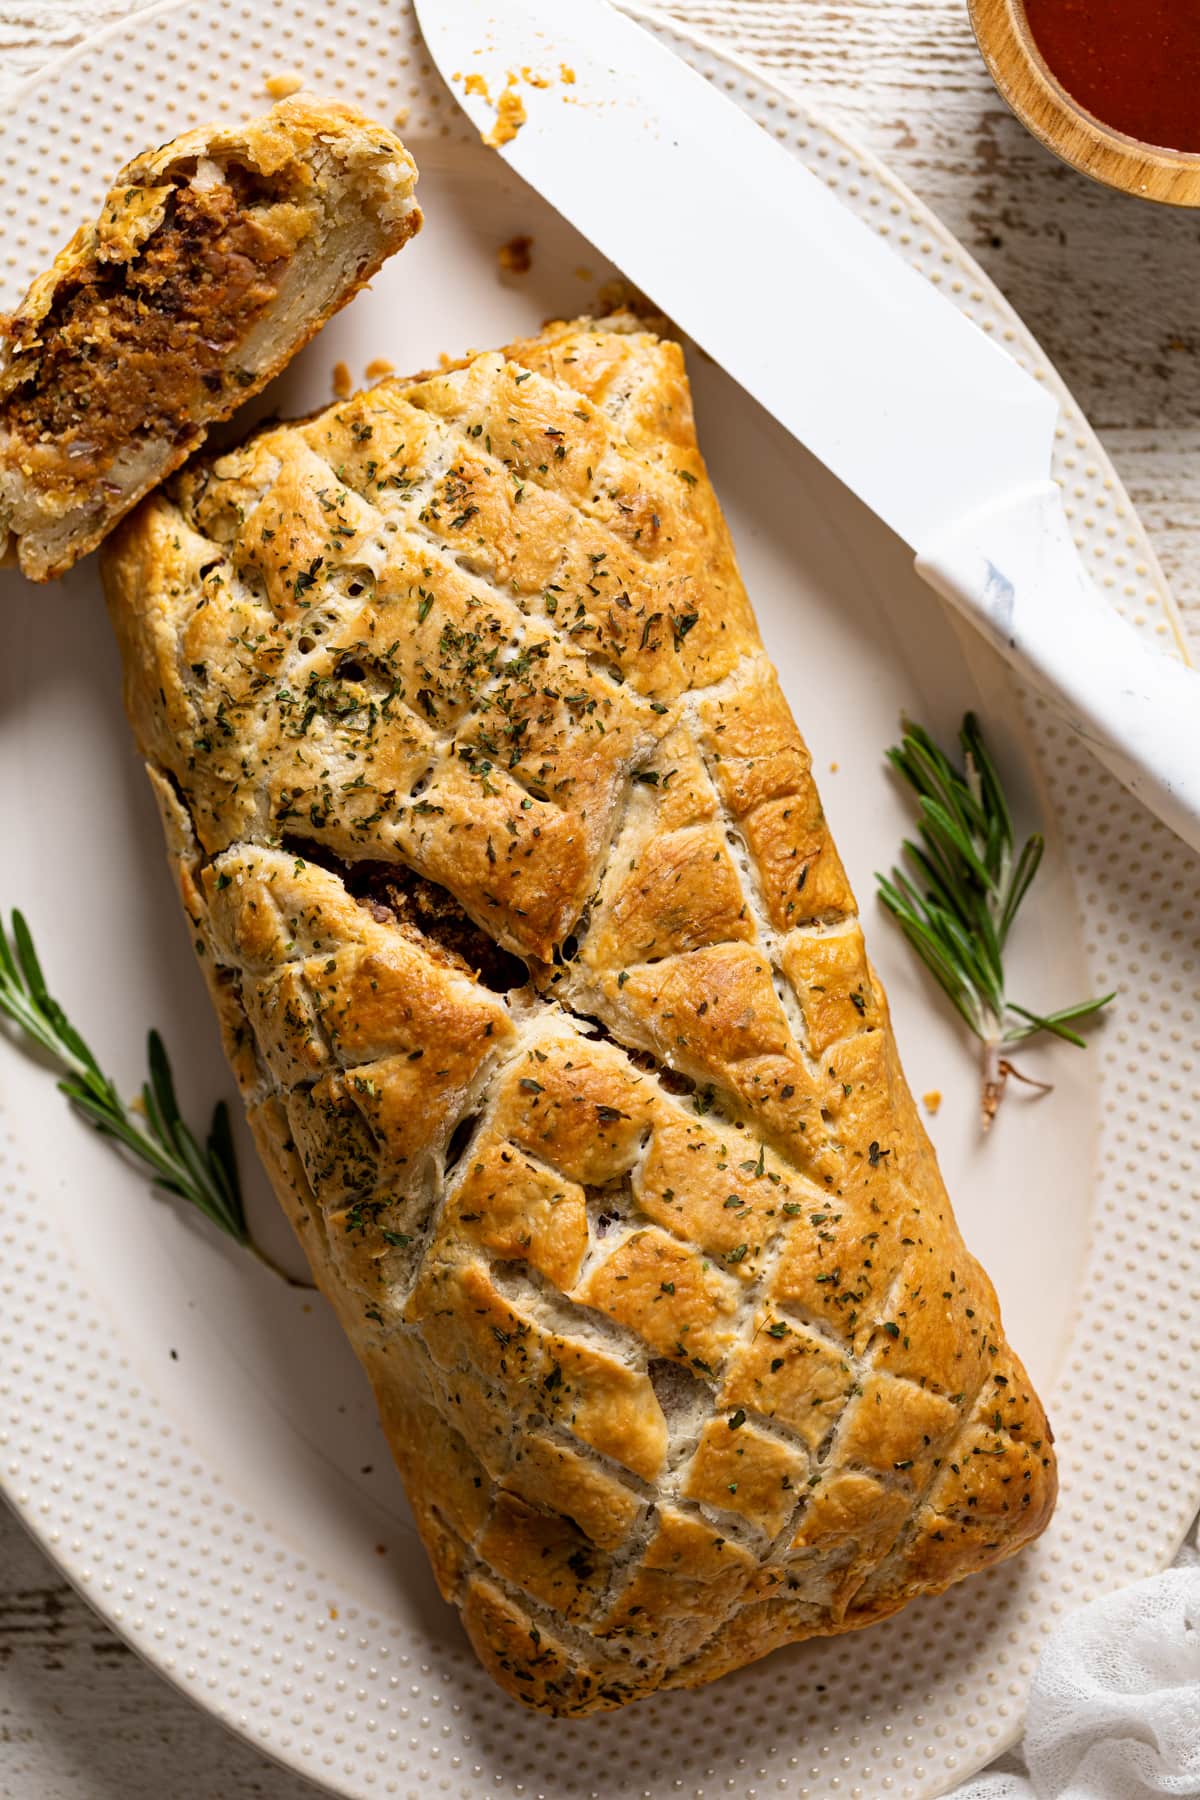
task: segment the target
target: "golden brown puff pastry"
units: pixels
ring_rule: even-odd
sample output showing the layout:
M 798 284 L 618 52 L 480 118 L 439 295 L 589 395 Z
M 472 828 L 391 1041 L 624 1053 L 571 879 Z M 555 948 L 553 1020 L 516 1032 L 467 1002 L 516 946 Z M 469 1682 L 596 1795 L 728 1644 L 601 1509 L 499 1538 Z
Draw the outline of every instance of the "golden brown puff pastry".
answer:
M 0 358 L 0 548 L 14 549 L 25 574 L 40 581 L 58 575 L 94 546 L 134 503 L 186 459 L 213 425 L 264 385 L 420 226 L 415 165 L 395 135 L 347 107 L 298 94 L 245 126 L 197 129 L 137 158 L 118 175 L 96 221 L 81 228 L 4 324 Z
M 798 734 L 761 644 L 696 443 L 681 350 L 618 318 L 552 325 L 538 338 L 414 381 L 390 380 L 304 423 L 268 430 L 150 499 L 107 546 L 104 576 L 125 665 L 127 706 L 158 792 L 190 922 L 260 1147 L 282 1202 L 369 1375 L 433 1566 L 487 1668 L 512 1695 L 560 1715 L 613 1707 L 659 1687 L 697 1685 L 791 1640 L 859 1627 L 1012 1553 L 1044 1528 L 1055 1497 L 1055 1467 L 1044 1413 L 1003 1333 L 993 1287 L 964 1246 L 898 1064 L 887 1012 Z

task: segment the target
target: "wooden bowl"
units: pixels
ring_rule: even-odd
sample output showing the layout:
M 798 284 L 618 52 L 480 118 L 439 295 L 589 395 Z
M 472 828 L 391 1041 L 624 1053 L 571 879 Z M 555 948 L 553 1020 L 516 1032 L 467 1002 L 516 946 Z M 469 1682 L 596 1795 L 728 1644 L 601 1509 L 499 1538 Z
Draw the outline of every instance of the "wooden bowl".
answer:
M 1179 152 L 1145 143 L 1104 124 L 1069 95 L 1045 63 L 1029 31 L 1022 0 L 969 0 L 969 11 L 979 46 L 999 92 L 1017 117 L 1045 145 L 1067 163 L 1101 183 L 1137 197 L 1182 207 L 1200 206 L 1200 153 Z

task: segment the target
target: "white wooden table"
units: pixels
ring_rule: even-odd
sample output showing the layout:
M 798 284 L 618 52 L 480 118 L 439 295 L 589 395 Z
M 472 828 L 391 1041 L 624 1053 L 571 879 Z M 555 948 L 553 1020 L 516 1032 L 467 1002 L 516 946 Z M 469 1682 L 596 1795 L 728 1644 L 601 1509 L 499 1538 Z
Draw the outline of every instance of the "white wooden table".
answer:
M 1075 391 L 1122 473 L 1200 645 L 1200 318 L 1195 299 L 1200 215 L 1172 214 L 1108 194 L 1053 162 L 1010 117 L 989 85 L 967 24 L 965 0 L 660 0 L 660 8 L 731 44 L 833 114 L 928 201 L 1004 289 Z M 312 1789 L 231 1738 L 140 1663 L 70 1590 L 23 1532 L 0 1508 L 0 1795 L 10 1800 L 299 1800 Z M 0 0 L 0 99 L 25 74 L 96 26 L 136 10 L 138 0 Z

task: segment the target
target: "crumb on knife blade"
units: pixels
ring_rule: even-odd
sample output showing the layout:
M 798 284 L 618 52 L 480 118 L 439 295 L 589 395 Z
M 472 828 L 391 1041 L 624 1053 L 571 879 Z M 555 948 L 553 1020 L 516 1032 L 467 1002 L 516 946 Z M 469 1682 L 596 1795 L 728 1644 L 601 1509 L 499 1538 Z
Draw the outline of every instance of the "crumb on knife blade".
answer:
M 493 102 L 487 79 L 478 71 L 465 72 L 454 70 L 451 80 L 462 83 L 465 96 L 477 96 L 494 107 L 495 117 L 489 130 L 481 134 L 485 143 L 498 149 L 512 141 L 528 118 L 524 100 L 517 90 L 519 81 L 535 89 L 548 89 L 554 85 L 556 78 L 535 67 L 524 65 L 519 70 L 511 69 L 507 72 L 506 84 Z M 560 64 L 558 79 L 564 86 L 574 85 L 576 78 L 574 69 L 565 64 Z
M 509 84 L 501 93 L 496 103 L 494 124 L 483 140 L 489 146 L 499 148 L 514 140 L 522 126 L 527 122 L 527 112 L 522 98 L 515 88 L 516 76 L 510 75 Z

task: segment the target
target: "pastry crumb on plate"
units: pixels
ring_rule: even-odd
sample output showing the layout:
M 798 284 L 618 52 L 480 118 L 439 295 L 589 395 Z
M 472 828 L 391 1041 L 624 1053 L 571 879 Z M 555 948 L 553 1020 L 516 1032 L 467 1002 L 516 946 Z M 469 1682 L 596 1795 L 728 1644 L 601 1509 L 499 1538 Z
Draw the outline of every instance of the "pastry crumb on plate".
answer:
M 517 234 L 499 247 L 497 257 L 500 270 L 505 273 L 519 275 L 528 273 L 532 265 L 532 237 L 525 234 Z
M 270 97 L 276 100 L 282 100 L 290 97 L 299 91 L 304 85 L 303 77 L 298 71 L 281 71 L 266 76 L 263 83 L 264 89 Z

